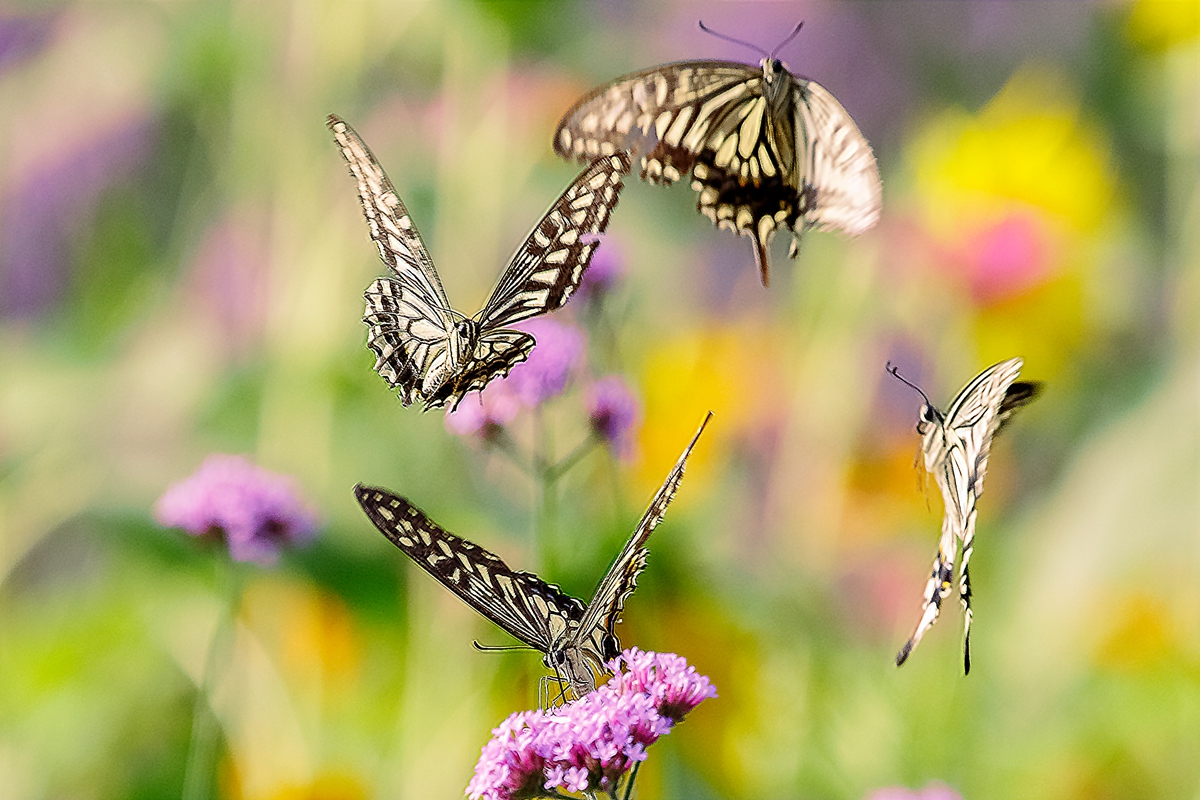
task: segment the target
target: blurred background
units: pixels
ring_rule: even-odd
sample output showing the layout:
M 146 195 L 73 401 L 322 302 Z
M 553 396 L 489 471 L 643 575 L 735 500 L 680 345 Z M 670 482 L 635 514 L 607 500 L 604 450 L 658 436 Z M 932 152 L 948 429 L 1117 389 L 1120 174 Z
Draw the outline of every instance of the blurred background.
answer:
M 460 798 L 492 726 L 537 702 L 538 655 L 476 653 L 469 643 L 508 641 L 394 549 L 359 511 L 350 488 L 363 480 L 407 496 L 443 525 L 586 599 L 707 409 L 715 412 L 624 616 L 623 643 L 684 654 L 721 692 L 651 750 L 637 787 L 640 798 L 862 798 L 879 788 L 942 781 L 966 798 L 1200 798 L 1200 25 L 1196 2 L 662 2 L 184 2 L 7 4 L 0 8 L 0 795 L 7 799 L 179 797 L 197 708 L 215 714 L 212 794 L 227 798 Z M 699 32 L 696 21 L 770 49 L 802 18 L 806 25 L 780 57 L 836 94 L 875 146 L 885 189 L 881 224 L 857 240 L 813 232 L 794 263 L 778 237 L 771 289 L 760 287 L 749 245 L 696 214 L 694 192 L 630 180 L 601 250 L 617 278 L 553 316 L 586 337 L 565 393 L 509 421 L 514 454 L 448 427 L 443 412 L 403 408 L 376 373 L 364 340 L 362 290 L 383 271 L 324 116 L 343 115 L 374 149 L 414 215 L 458 309 L 477 309 L 513 250 L 577 170 L 551 154 L 554 123 L 580 92 L 625 72 L 676 59 L 758 60 L 756 54 Z M 915 623 L 941 520 L 941 497 L 914 469 L 919 395 L 883 373 L 889 359 L 943 407 L 983 367 L 1018 354 L 1046 391 L 996 440 L 977 527 L 972 675 L 961 676 L 961 611 L 954 602 L 902 670 L 892 660 Z M 154 500 L 214 452 L 239 453 L 290 477 L 322 521 L 315 541 L 268 566 L 230 563 L 224 551 L 154 522 Z M 552 486 L 521 469 L 532 452 L 559 459 L 586 437 L 589 381 L 620 374 L 638 397 L 639 423 L 629 449 L 593 448 Z M 217 675 L 197 705 L 211 642 L 226 612 L 235 620 Z

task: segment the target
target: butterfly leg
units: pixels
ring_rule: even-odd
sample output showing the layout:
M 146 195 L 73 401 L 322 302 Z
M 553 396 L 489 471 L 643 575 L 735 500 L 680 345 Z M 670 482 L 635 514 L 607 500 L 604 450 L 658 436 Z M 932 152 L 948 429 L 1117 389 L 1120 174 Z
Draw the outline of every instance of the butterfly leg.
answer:
M 914 632 L 898 653 L 895 660 L 898 667 L 902 665 L 928 629 L 934 624 L 940 612 L 943 599 L 949 595 L 952 587 L 954 566 L 955 542 L 953 529 L 944 527 L 938 551 L 934 561 L 929 580 L 926 586 L 921 618 Z

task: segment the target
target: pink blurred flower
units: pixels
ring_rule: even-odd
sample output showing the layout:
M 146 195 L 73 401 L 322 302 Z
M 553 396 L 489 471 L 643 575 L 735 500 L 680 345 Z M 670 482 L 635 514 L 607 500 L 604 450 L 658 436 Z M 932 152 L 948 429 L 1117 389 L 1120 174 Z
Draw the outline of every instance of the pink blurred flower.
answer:
M 597 380 L 588 387 L 585 400 L 591 427 L 613 450 L 623 457 L 629 456 L 632 447 L 631 433 L 638 416 L 638 402 L 629 386 L 620 376 L 610 375 Z
M 316 533 L 315 514 L 299 499 L 291 478 L 260 468 L 241 456 L 211 454 L 193 475 L 170 486 L 155 504 L 155 519 L 164 526 L 182 528 L 194 536 L 215 536 L 225 543 L 233 560 L 273 563 L 284 546 L 305 544 Z
M 506 379 L 497 379 L 488 384 L 482 391 L 468 395 L 455 407 L 445 414 L 445 425 L 448 431 L 461 436 L 470 436 L 477 435 L 486 440 L 493 438 L 501 429 L 511 423 L 520 409 L 521 401 L 514 388 Z
M 564 391 L 571 374 L 582 364 L 585 353 L 585 342 L 583 333 L 576 327 L 546 319 L 534 319 L 516 326 L 535 337 L 537 343 L 527 360 L 516 365 L 505 380 L 524 404 L 533 408 Z
M 679 655 L 644 652 L 634 648 L 627 650 L 611 664 L 615 677 L 607 684 L 577 700 L 552 711 L 535 710 L 514 713 L 493 731 L 493 739 L 484 747 L 467 791 L 472 800 L 515 800 L 540 796 L 561 788 L 571 792 L 598 791 L 614 792 L 619 780 L 638 762 L 647 759 L 646 749 L 706 698 L 717 696 L 708 678 L 699 674 Z
M 1005 299 L 1035 285 L 1047 276 L 1049 269 L 1049 244 L 1044 226 L 1036 216 L 1030 213 L 1010 213 L 998 222 L 975 233 L 967 243 L 966 254 L 973 296 L 979 301 L 985 303 Z
M 962 800 L 962 796 L 941 782 L 935 781 L 929 783 L 921 790 L 912 790 L 902 787 L 889 787 L 878 789 L 868 796 L 868 800 Z

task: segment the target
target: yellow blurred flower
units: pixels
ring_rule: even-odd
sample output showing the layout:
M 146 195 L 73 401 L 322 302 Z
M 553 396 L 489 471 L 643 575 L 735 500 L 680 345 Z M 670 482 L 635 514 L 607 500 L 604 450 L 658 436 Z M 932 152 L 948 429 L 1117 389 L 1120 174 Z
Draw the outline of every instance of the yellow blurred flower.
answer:
M 916 204 L 930 268 L 941 272 L 940 282 L 979 310 L 972 321 L 981 363 L 1021 354 L 1037 378 L 1052 380 L 1068 368 L 1094 321 L 1088 318 L 1087 275 L 1097 262 L 1102 241 L 1116 228 L 1116 179 L 1107 141 L 1097 128 L 1081 117 L 1078 100 L 1068 83 L 1049 68 L 1028 66 L 1018 70 L 990 102 L 974 114 L 952 108 L 932 117 L 916 134 L 909 154 Z
M 783 336 L 758 323 L 738 323 L 724 326 L 690 330 L 662 342 L 648 353 L 642 373 L 645 416 L 640 435 L 641 467 L 638 474 L 639 486 L 656 488 L 709 409 L 715 417 L 689 461 L 690 483 L 697 483 L 695 473 L 705 473 L 719 442 L 746 432 L 759 423 L 785 413 L 780 404 L 783 386 L 780 365 L 788 362 L 781 355 Z
M 1200 3 L 1195 0 L 1140 0 L 1134 6 L 1128 19 L 1127 28 L 1130 39 L 1150 50 L 1163 50 L 1200 38 Z
M 950 109 L 933 118 L 916 136 L 910 154 L 917 189 L 928 227 L 941 238 L 954 240 L 965 232 L 971 236 L 1016 214 L 1018 219 L 1040 218 L 1046 226 L 1082 233 L 1094 231 L 1102 224 L 1113 194 L 1113 180 L 1107 145 L 1097 131 L 1079 119 L 1078 101 L 1059 75 L 1045 68 L 1027 67 L 1018 71 L 992 100 L 976 114 Z

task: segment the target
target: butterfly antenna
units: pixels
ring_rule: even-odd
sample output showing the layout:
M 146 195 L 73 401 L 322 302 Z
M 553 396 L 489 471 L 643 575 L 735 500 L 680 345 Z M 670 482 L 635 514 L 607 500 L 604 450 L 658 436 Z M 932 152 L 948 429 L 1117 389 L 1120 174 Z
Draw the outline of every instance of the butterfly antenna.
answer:
M 698 23 L 700 29 L 707 33 L 725 41 L 747 47 L 757 51 L 770 60 L 772 56 L 760 47 L 752 43 L 720 33 L 706 26 L 701 19 Z
M 775 56 L 779 53 L 782 48 L 792 41 L 799 33 L 804 23 L 800 21 L 788 36 L 769 54 L 768 58 L 773 60 Z
M 898 368 L 889 361 L 885 366 L 885 370 L 903 383 L 917 391 L 922 397 L 927 405 L 934 406 L 922 389 L 914 383 L 908 380 L 899 374 Z

